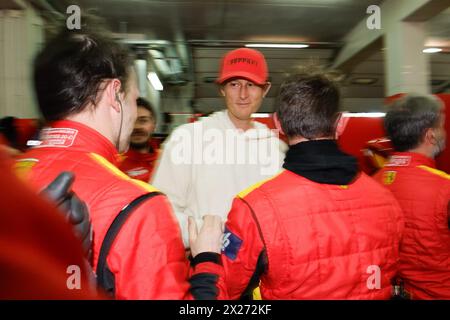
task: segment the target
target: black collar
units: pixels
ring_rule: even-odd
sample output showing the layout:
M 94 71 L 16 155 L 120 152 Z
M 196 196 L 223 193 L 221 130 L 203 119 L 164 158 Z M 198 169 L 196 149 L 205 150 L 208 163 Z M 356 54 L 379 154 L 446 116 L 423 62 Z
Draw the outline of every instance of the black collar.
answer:
M 324 184 L 343 185 L 349 184 L 354 180 L 358 173 L 358 166 L 356 158 L 345 153 L 340 150 L 335 140 L 314 140 L 299 143 L 291 146 L 286 154 L 283 167 L 288 170 L 304 177 L 312 181 Z

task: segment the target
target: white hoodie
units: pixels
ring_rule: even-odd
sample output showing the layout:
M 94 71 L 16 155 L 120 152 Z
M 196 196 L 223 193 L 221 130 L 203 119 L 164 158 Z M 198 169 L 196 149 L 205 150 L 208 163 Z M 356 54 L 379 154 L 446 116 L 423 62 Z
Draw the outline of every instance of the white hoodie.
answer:
M 287 146 L 264 124 L 254 121 L 254 127 L 246 131 L 236 129 L 228 115 L 228 111 L 224 110 L 215 113 L 197 122 L 183 125 L 175 129 L 164 144 L 162 154 L 153 177 L 152 184 L 168 196 L 181 227 L 184 244 L 188 247 L 187 217 L 191 216 L 196 219 L 197 225 L 201 225 L 202 217 L 207 214 L 215 214 L 221 216 L 225 222 L 234 197 L 241 191 L 262 180 L 269 178 L 279 172 L 282 166 Z

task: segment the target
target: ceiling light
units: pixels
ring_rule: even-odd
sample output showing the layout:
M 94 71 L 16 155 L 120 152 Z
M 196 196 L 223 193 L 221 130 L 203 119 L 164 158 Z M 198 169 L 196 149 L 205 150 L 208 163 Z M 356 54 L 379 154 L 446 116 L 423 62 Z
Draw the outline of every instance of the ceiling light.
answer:
M 154 89 L 158 91 L 162 91 L 163 90 L 163 86 L 160 80 L 155 72 L 149 72 L 147 76 L 147 77 Z
M 244 45 L 247 47 L 266 48 L 306 48 L 310 46 L 306 44 L 283 44 L 267 43 L 263 44 L 265 43 L 257 44 L 259 43 L 253 43 L 252 44 L 248 44 Z
M 424 48 L 422 52 L 425 53 L 437 53 L 442 51 L 442 49 L 440 48 L 426 48 L 425 50 Z

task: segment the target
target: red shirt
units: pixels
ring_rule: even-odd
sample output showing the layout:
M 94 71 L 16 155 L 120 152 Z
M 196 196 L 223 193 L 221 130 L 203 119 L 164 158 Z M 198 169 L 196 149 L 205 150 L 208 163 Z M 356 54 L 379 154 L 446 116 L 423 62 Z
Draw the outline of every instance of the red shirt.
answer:
M 39 197 L 25 184 L 20 181 L 11 172 L 11 158 L 0 151 L 0 197 L 2 205 L 0 212 L 0 299 L 94 299 L 98 298 L 92 290 L 92 286 L 89 282 L 89 271 L 85 269 L 85 263 L 80 243 L 73 233 L 71 226 L 66 223 L 62 214 L 56 211 L 55 207 Z M 80 284 L 79 289 L 69 289 L 67 285 L 70 276 L 76 273 L 68 272 L 70 266 L 79 266 Z
M 150 141 L 150 153 L 142 153 L 130 148 L 123 156 L 124 158 L 121 163 L 119 167 L 122 171 L 126 173 L 129 177 L 146 182 L 149 182 L 153 172 L 155 163 L 157 159 L 159 154 L 159 150 L 154 142 Z

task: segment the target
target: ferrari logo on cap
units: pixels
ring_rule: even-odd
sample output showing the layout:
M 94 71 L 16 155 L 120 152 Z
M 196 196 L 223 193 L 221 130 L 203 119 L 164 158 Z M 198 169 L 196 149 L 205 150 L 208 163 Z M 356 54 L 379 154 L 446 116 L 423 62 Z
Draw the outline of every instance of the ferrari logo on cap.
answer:
M 258 62 L 255 60 L 249 58 L 241 57 L 243 58 L 239 57 L 230 60 L 230 64 L 243 63 L 258 65 Z

